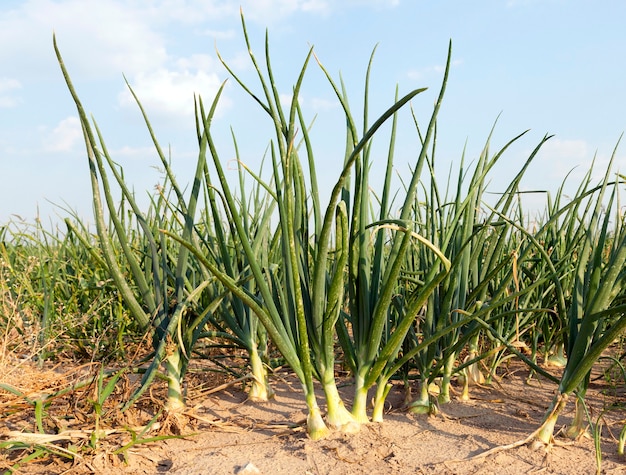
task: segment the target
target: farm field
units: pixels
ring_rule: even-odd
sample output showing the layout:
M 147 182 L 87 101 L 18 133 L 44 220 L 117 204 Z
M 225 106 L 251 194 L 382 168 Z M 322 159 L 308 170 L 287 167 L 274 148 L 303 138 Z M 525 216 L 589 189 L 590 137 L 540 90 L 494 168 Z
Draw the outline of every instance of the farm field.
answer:
M 258 60 L 242 15 L 243 35 L 257 83 L 248 85 L 222 60 L 232 80 L 267 117 L 271 130 L 261 170 L 251 170 L 239 156 L 236 133 L 227 152 L 212 128 L 225 83 L 211 100 L 195 99 L 198 154 L 194 174 L 180 183 L 139 99 L 134 95 L 154 145 L 163 179 L 142 209 L 122 167 L 107 150 L 104 131 L 87 114 L 55 40 L 55 53 L 83 129 L 94 216 L 89 224 L 69 211 L 62 227 L 51 229 L 17 220 L 0 226 L 0 464 L 5 473 L 383 473 L 623 473 L 625 433 L 626 230 L 621 196 L 626 178 L 613 169 L 613 157 L 599 175 L 592 164 L 572 195 L 564 192 L 567 179 L 554 190 L 525 191 L 520 183 L 549 135 L 537 143 L 511 181 L 490 192 L 490 173 L 525 132 L 496 147 L 489 136 L 479 157 L 463 157 L 442 181 L 437 162 L 437 117 L 444 100 L 453 51 L 451 42 L 435 105 L 419 104 L 423 88 L 400 94 L 376 117 L 368 109 L 370 68 L 365 79 L 363 112 L 353 113 L 343 83 L 318 63 L 312 49 L 302 61 L 287 105 L 278 90 L 271 65 L 269 36 Z M 298 99 L 309 68 L 319 68 L 335 95 L 346 122 L 344 158 L 328 197 L 319 190 L 313 128 Z M 399 120 L 414 125 L 414 156 L 409 164 L 394 163 Z M 525 193 L 541 193 L 545 208 L 530 215 L 523 207 Z M 370 172 L 374 160 L 386 164 L 378 190 Z
M 414 415 L 402 410 L 406 391 L 398 385 L 390 393 L 384 422 L 366 425 L 354 434 L 337 433 L 321 441 L 312 441 L 305 434 L 306 406 L 299 395 L 298 383 L 289 371 L 279 370 L 271 380 L 277 394 L 272 401 L 261 403 L 249 401 L 242 385 L 197 368 L 189 376 L 189 409 L 185 413 L 184 437 L 141 443 L 119 454 L 113 453 L 132 439 L 125 430 L 101 440 L 99 449 L 74 459 L 52 454 L 19 467 L 14 473 L 44 473 L 219 474 L 242 473 L 285 474 L 402 474 L 407 473 L 444 474 L 595 473 L 595 443 L 588 434 L 575 442 L 559 434 L 550 448 L 535 450 L 525 445 L 471 460 L 489 449 L 522 440 L 537 428 L 554 392 L 554 384 L 537 377 L 528 380 L 529 371 L 517 361 L 504 368 L 497 384 L 473 389 L 471 401 L 459 401 L 456 397 L 436 415 Z M 604 409 L 601 446 L 603 452 L 602 473 L 623 473 L 624 461 L 616 452 L 616 440 L 623 425 L 622 405 L 625 397 L 623 386 L 617 387 L 604 377 L 595 381 L 587 394 L 591 415 L 598 416 Z M 24 361 L 14 366 L 5 360 L 1 368 L 2 380 L 14 382 L 23 390 L 43 391 L 77 379 L 80 371 L 68 364 L 53 371 L 42 371 Z M 71 439 L 46 442 L 60 448 L 86 444 L 92 421 L 69 417 L 65 431 L 74 435 Z M 47 421 L 60 420 L 85 404 L 76 404 L 76 399 L 87 399 L 93 387 L 53 401 Z M 34 411 L 26 408 L 7 416 L 6 409 L 18 405 L 20 401 L 8 399 L 3 404 L 2 424 L 14 428 L 35 426 Z M 158 410 L 165 387 L 161 386 L 137 405 L 147 411 Z M 104 420 L 107 428 L 123 427 L 120 416 L 112 410 Z M 171 427 L 157 425 L 145 437 L 172 433 Z M 6 453 L 0 463 L 5 471 L 16 459 Z M 563 427 L 571 422 L 574 410 L 571 406 L 562 419 Z M 351 384 L 347 381 L 341 392 L 349 393 Z M 112 407 L 121 393 L 109 401 Z M 53 433 L 55 428 L 47 427 L 47 433 Z

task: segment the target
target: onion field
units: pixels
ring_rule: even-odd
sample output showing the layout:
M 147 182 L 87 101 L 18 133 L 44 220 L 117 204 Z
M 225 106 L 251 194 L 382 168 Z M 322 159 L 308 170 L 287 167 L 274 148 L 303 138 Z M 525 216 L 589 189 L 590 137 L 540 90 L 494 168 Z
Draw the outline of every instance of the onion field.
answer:
M 437 117 L 445 95 L 453 49 L 451 43 L 436 103 L 424 103 L 421 88 L 396 96 L 380 116 L 369 117 L 369 68 L 365 79 L 364 110 L 353 111 L 341 78 L 326 70 L 311 50 L 296 69 L 290 104 L 284 105 L 272 73 L 269 37 L 261 48 L 250 43 L 242 21 L 256 83 L 244 83 L 224 61 L 231 82 L 247 93 L 272 128 L 262 170 L 253 170 L 237 156 L 238 144 L 247 138 L 233 134 L 231 148 L 221 149 L 211 129 L 223 89 L 214 97 L 196 97 L 197 159 L 193 176 L 177 176 L 136 95 L 164 175 L 148 206 L 140 206 L 119 162 L 106 148 L 106 134 L 89 115 L 56 42 L 55 51 L 82 126 L 85 145 L 84 175 L 91 183 L 94 215 L 89 223 L 68 212 L 63 227 L 47 230 L 41 223 L 9 222 L 0 226 L 0 357 L 6 366 L 22 358 L 46 368 L 65 361 L 89 365 L 91 374 L 67 388 L 32 396 L 0 376 L 0 393 L 13 403 L 2 408 L 7 416 L 32 410 L 34 425 L 0 434 L 0 447 L 14 454 L 13 464 L 44 456 L 75 457 L 79 449 L 40 442 L 51 432 L 49 405 L 61 392 L 95 387 L 86 446 L 94 450 L 107 435 L 100 424 L 107 413 L 131 413 L 156 387 L 163 387 L 161 406 L 148 424 L 186 412 L 189 369 L 208 360 L 221 380 L 239 379 L 253 404 L 273 398 L 273 370 L 286 367 L 297 380 L 307 409 L 306 432 L 311 440 L 321 440 L 338 431 L 355 434 L 363 425 L 384 421 L 386 396 L 394 385 L 406 388 L 405 411 L 429 417 L 442 411 L 452 398 L 471 399 L 473 386 L 494 384 L 502 367 L 514 359 L 528 366 L 531 376 L 549 380 L 555 395 L 538 429 L 521 442 L 540 446 L 552 445 L 559 417 L 567 406 L 575 407 L 575 416 L 565 435 L 574 439 L 600 424 L 588 413 L 585 402 L 592 369 L 599 364 L 620 375 L 615 384 L 624 385 L 622 343 L 626 319 L 626 232 L 621 195 L 626 178 L 610 165 L 600 176 L 592 164 L 573 197 L 563 192 L 567 179 L 545 194 L 545 208 L 531 216 L 523 207 L 521 181 L 549 136 L 536 144 L 514 178 L 487 199 L 492 171 L 513 144 L 526 139 L 524 132 L 495 150 L 488 139 L 479 157 L 460 157 L 457 170 L 444 182 L 437 167 Z M 315 67 L 325 75 L 345 118 L 345 157 L 327 195 L 318 182 L 316 144 L 298 98 L 306 76 Z M 411 117 L 415 131 L 413 160 L 396 187 L 395 141 L 398 121 Z M 381 188 L 373 187 L 372 163 L 385 164 Z M 339 390 L 339 376 L 350 384 L 349 397 Z M 616 443 L 616 449 L 623 450 L 626 429 Z M 132 443 L 142 443 L 142 434 L 136 433 Z M 427 110 L 427 121 L 417 120 Z

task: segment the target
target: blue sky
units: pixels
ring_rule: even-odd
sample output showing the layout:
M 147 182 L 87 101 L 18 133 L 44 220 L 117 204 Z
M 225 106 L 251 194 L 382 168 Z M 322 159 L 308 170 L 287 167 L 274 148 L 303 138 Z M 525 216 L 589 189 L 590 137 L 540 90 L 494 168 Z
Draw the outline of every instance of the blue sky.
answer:
M 573 188 L 595 156 L 599 176 L 626 125 L 626 28 L 626 3 L 620 0 L 599 2 L 554 0 L 416 1 L 400 0 L 247 0 L 233 1 L 200 0 L 3 0 L 0 11 L 0 224 L 19 216 L 25 219 L 57 220 L 67 213 L 57 206 L 69 207 L 88 219 L 91 215 L 89 180 L 84 148 L 75 110 L 51 48 L 53 31 L 83 105 L 96 119 L 114 159 L 121 164 L 138 195 L 145 196 L 159 182 L 158 161 L 137 108 L 126 91 L 124 74 L 142 100 L 162 146 L 171 149 L 173 166 L 181 183 L 190 181 L 197 152 L 192 108 L 194 91 L 209 102 L 227 73 L 216 58 L 215 50 L 256 89 L 241 32 L 239 6 L 243 8 L 256 56 L 262 58 L 264 34 L 267 27 L 275 76 L 283 94 L 287 98 L 310 46 L 335 79 L 342 73 L 356 118 L 360 118 L 365 70 L 373 47 L 378 44 L 372 72 L 370 115 L 372 120 L 392 103 L 396 84 L 402 94 L 419 87 L 430 88 L 411 102 L 418 118 L 425 127 L 441 82 L 449 39 L 453 44 L 452 68 L 438 126 L 438 165 L 444 170 L 459 163 L 465 143 L 467 160 L 477 158 L 497 116 L 501 114 L 490 147 L 495 151 L 523 130 L 532 130 L 510 149 L 492 175 L 492 192 L 501 191 L 545 133 L 555 135 L 541 152 L 525 179 L 524 188 L 556 190 L 570 170 Z M 310 66 L 302 91 L 302 105 L 308 118 L 318 114 L 313 134 L 322 182 L 329 185 L 336 178 L 343 155 L 344 127 L 338 103 L 316 63 Z M 234 157 L 229 127 L 235 131 L 244 161 L 256 170 L 270 137 L 267 120 L 231 80 L 227 85 L 215 124 L 220 152 L 225 161 Z M 416 153 L 416 135 L 406 112 L 396 160 L 399 176 L 406 172 Z M 626 143 L 618 151 L 618 168 L 626 170 Z M 386 135 L 374 166 L 384 169 Z

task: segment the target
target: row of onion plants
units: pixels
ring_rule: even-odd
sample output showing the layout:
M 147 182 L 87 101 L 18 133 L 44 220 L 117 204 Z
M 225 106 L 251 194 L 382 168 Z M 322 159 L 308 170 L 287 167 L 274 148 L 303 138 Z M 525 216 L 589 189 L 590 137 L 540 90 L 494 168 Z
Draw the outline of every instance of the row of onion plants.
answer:
M 267 35 L 263 60 L 256 59 L 242 16 L 243 34 L 257 83 L 255 88 L 243 82 L 224 61 L 225 69 L 266 116 L 274 131 L 268 142 L 269 175 L 251 171 L 239 159 L 236 135 L 232 141 L 237 159 L 237 179 L 229 174 L 211 127 L 224 86 L 207 107 L 200 97 L 196 98 L 197 161 L 190 191 L 180 187 L 137 99 L 165 175 L 164 184 L 147 211 L 140 208 L 94 121 L 88 119 L 57 48 L 56 53 L 83 127 L 92 189 L 97 238 L 95 247 L 86 230 L 68 220 L 69 229 L 107 273 L 137 325 L 152 335 L 152 353 L 140 386 L 126 406 L 132 404 L 164 367 L 168 384 L 167 408 L 172 411 L 184 408 L 183 379 L 200 340 L 219 337 L 247 351 L 252 379 L 250 399 L 265 400 L 272 395 L 267 373 L 269 347 L 277 350 L 301 383 L 308 411 L 307 432 L 315 440 L 325 436 L 330 429 L 351 430 L 370 420 L 382 421 L 384 403 L 393 378 L 419 377 L 420 394 L 406 403 L 414 412 L 431 412 L 437 408 L 428 390 L 439 381 L 439 403 L 450 401 L 450 385 L 456 374 L 464 382 L 463 397 L 468 397 L 468 385 L 494 376 L 498 365 L 513 354 L 559 385 L 559 392 L 538 435 L 545 442 L 568 395 L 574 393 L 583 401 L 592 365 L 626 327 L 623 310 L 626 244 L 619 207 L 619 183 L 611 180 L 610 168 L 601 184 L 593 187 L 589 173 L 574 199 L 565 204 L 560 190 L 555 201 L 548 201 L 544 222 L 529 230 L 520 202 L 520 183 L 548 136 L 541 141 L 493 205 L 484 200 L 491 171 L 521 133 L 491 156 L 489 141 L 472 167 L 462 160 L 458 176 L 443 190 L 436 181 L 436 125 L 448 78 L 451 47 L 440 91 L 424 130 L 414 116 L 416 153 L 410 176 L 394 196 L 392 179 L 399 112 L 425 90 L 417 89 L 395 97 L 386 111 L 369 122 L 370 61 L 365 80 L 363 120 L 359 125 L 350 108 L 347 92 L 318 61 L 342 109 L 346 125 L 346 145 L 343 163 L 329 197 L 320 196 L 316 171 L 315 146 L 298 97 L 314 55 L 311 49 L 302 61 L 288 105 L 283 104 L 272 69 Z M 354 379 L 354 392 L 349 405 L 340 397 L 336 377 L 337 351 Z M 540 349 L 547 358 L 564 353 L 568 362 L 560 381 L 537 364 Z M 371 191 L 369 172 L 375 160 L 387 163 L 382 189 Z M 325 419 L 315 392 L 316 383 L 324 390 Z M 374 138 L 388 144 L 382 157 L 374 153 Z M 389 121 L 390 136 L 381 139 L 381 127 Z M 375 387 L 373 412 L 368 412 L 369 393 Z
M 31 355 L 40 362 L 65 355 L 71 355 L 88 360 L 114 360 L 126 356 L 125 343 L 131 341 L 141 333 L 126 309 L 110 276 L 101 259 L 93 257 L 89 250 L 71 229 L 49 228 L 39 220 L 29 223 L 20 218 L 16 217 L 0 228 L 0 295 L 1 299 L 0 324 L 4 335 L 9 335 L 3 345 L 5 349 Z M 73 229 L 82 225 L 77 219 L 67 219 Z

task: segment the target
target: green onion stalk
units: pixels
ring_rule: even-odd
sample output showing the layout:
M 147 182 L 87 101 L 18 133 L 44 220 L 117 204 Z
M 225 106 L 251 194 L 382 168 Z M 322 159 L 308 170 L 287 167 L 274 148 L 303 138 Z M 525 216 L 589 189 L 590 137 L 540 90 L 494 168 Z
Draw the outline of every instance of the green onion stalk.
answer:
M 240 299 L 229 291 L 218 310 L 210 319 L 211 326 L 219 330 L 215 335 L 226 339 L 248 352 L 251 383 L 248 393 L 249 399 L 253 401 L 266 401 L 274 395 L 268 377 L 267 335 L 256 314 Z M 244 291 L 251 295 L 257 294 L 257 289 L 230 215 L 223 209 L 221 197 L 211 182 L 207 167 L 205 167 L 206 199 L 208 205 L 204 215 L 205 228 L 197 232 L 206 256 L 210 255 L 229 277 L 238 282 Z M 244 176 L 247 169 L 240 160 L 236 141 L 234 141 L 236 153 L 240 192 L 239 203 L 246 241 L 250 242 L 254 253 L 265 268 L 269 268 L 269 256 L 272 239 L 270 221 L 275 208 L 275 201 L 257 184 L 247 198 Z M 202 126 L 198 124 L 199 141 L 202 141 Z M 204 110 L 199 113 L 204 117 Z
M 165 239 L 159 228 L 169 225 L 172 233 L 180 234 L 185 239 L 190 240 L 193 234 L 194 218 L 200 192 L 202 165 L 199 160 L 193 187 L 186 200 L 155 137 L 146 115 L 134 92 L 130 89 L 141 111 L 166 174 L 166 184 L 175 195 L 171 203 L 163 192 L 153 203 L 152 215 L 144 214 L 139 208 L 132 192 L 128 187 L 122 173 L 107 150 L 101 133 L 96 124 L 92 126 L 76 93 L 54 38 L 54 48 L 67 85 L 76 106 L 83 131 L 87 152 L 97 233 L 102 255 L 112 279 L 133 316 L 141 327 L 153 332 L 153 360 L 144 374 L 140 386 L 126 403 L 126 409 L 146 390 L 156 376 L 161 365 L 165 366 L 168 385 L 166 408 L 171 411 L 179 411 L 185 407 L 182 381 L 187 370 L 192 348 L 203 332 L 211 306 L 196 311 L 196 304 L 206 290 L 215 290 L 207 273 L 191 264 L 187 247 L 178 244 L 175 249 Z M 117 214 L 109 172 L 113 175 L 139 229 L 131 232 L 124 224 L 124 215 Z M 138 254 L 130 240 L 141 234 L 144 245 L 142 254 Z M 113 230 L 110 234 L 105 222 L 105 208 L 108 212 Z M 204 273 L 200 279 L 193 278 L 194 273 Z M 121 267 L 120 260 L 125 262 L 126 269 Z M 118 245 L 122 252 L 117 254 Z
M 234 237 L 239 241 L 241 257 L 247 264 L 248 278 L 254 282 L 254 293 L 231 274 L 222 262 L 212 262 L 192 243 L 177 236 L 172 236 L 189 248 L 214 276 L 257 316 L 272 341 L 301 382 L 309 413 L 307 419 L 307 433 L 313 439 L 324 437 L 328 432 L 315 396 L 313 377 L 319 375 L 312 356 L 320 357 L 314 350 L 322 345 L 311 344 L 312 329 L 308 324 L 307 312 L 314 304 L 323 319 L 325 307 L 321 303 L 326 291 L 327 264 L 331 233 L 327 232 L 325 239 L 315 236 L 322 278 L 320 287 L 306 285 L 309 265 L 311 258 L 308 225 L 307 196 L 304 184 L 303 173 L 295 141 L 298 125 L 306 131 L 298 104 L 298 95 L 311 54 L 307 55 L 294 89 L 292 103 L 286 115 L 281 106 L 270 63 L 268 38 L 266 34 L 266 78 L 253 55 L 242 14 L 242 24 L 247 47 L 263 91 L 264 100 L 258 97 L 223 63 L 232 76 L 269 116 L 274 126 L 275 136 L 270 145 L 272 165 L 272 184 L 267 184 L 257 177 L 258 182 L 274 199 L 278 214 L 277 244 L 273 253 L 276 265 L 259 258 L 257 250 L 249 238 L 240 203 L 235 199 L 216 148 L 210 127 L 210 116 L 201 115 L 196 121 L 201 124 L 201 137 L 207 144 L 219 188 L 219 194 L 234 230 Z M 331 201 L 324 223 L 327 230 L 334 223 L 336 213 L 338 226 L 342 221 L 341 206 L 336 207 L 336 199 Z M 205 172 L 205 180 L 209 184 L 210 176 L 208 168 Z M 338 307 L 331 297 L 328 301 L 332 308 Z M 312 289 L 323 297 L 311 296 Z M 329 407 L 328 411 L 332 419 L 334 407 Z M 327 385 L 333 385 L 335 381 L 324 380 Z M 330 421 L 330 425 L 341 425 L 335 421 Z M 342 288 L 334 282 L 332 288 Z M 331 319 L 333 312 L 325 312 Z
M 210 128 L 210 117 L 197 114 L 197 123 L 201 124 L 201 138 L 206 140 L 214 171 L 217 175 L 220 195 L 245 259 L 256 290 L 253 294 L 235 278 L 221 262 L 212 262 L 188 241 L 181 240 L 198 258 L 214 276 L 256 315 L 266 329 L 269 336 L 302 383 L 308 409 L 307 432 L 312 439 L 323 438 L 328 432 L 315 396 L 313 382 L 313 368 L 300 284 L 298 280 L 298 255 L 294 213 L 294 190 L 294 171 L 295 151 L 293 147 L 295 136 L 295 110 L 298 93 L 310 55 L 308 55 L 295 88 L 289 124 L 285 120 L 273 80 L 269 60 L 268 39 L 266 34 L 266 57 L 268 74 L 270 78 L 268 85 L 250 48 L 244 20 L 242 15 L 244 33 L 250 56 L 259 77 L 267 104 L 257 97 L 226 67 L 237 81 L 261 106 L 271 118 L 275 126 L 276 138 L 271 144 L 274 190 L 280 221 L 280 255 L 283 271 L 279 272 L 260 259 L 249 239 L 239 204 L 235 198 L 221 162 Z M 209 182 L 210 178 L 208 168 L 205 172 L 205 179 Z M 203 111 L 201 99 L 199 111 Z M 280 177 L 280 169 L 284 175 Z
M 589 169 L 573 196 L 580 197 L 564 205 L 564 192 L 568 176 L 564 179 L 554 198 L 548 193 L 544 222 L 535 233 L 535 237 L 541 244 L 546 253 L 545 259 L 538 255 L 536 260 L 537 264 L 530 269 L 534 277 L 549 272 L 548 263 L 554 267 L 562 289 L 568 293 L 563 297 L 571 300 L 571 290 L 574 286 L 577 258 L 581 245 L 585 242 L 586 224 L 590 218 L 589 215 L 593 210 L 581 197 L 585 196 L 589 188 L 592 169 Z M 554 298 L 555 294 L 547 287 L 541 295 L 542 307 L 554 309 L 553 311 L 545 314 L 531 330 L 533 343 L 532 351 L 535 356 L 538 352 L 537 343 L 541 339 L 544 365 L 564 368 L 567 362 L 565 351 L 568 323 L 566 311 L 559 311 L 559 304 Z
M 419 322 L 420 336 L 429 336 L 479 308 L 486 302 L 490 302 L 490 308 L 495 308 L 498 297 L 506 293 L 514 275 L 510 265 L 511 260 L 505 248 L 510 229 L 498 216 L 511 211 L 517 186 L 536 151 L 532 155 L 495 205 L 500 211 L 481 216 L 482 205 L 488 173 L 502 156 L 509 146 L 520 138 L 522 134 L 509 141 L 494 157 L 489 157 L 489 139 L 477 163 L 468 185 L 464 186 L 465 172 L 462 164 L 455 190 L 456 195 L 450 202 L 440 195 L 435 179 L 433 150 L 431 162 L 430 200 L 425 205 L 415 204 L 416 221 L 424 223 L 424 231 L 452 261 L 452 270 L 430 297 L 423 319 Z M 473 362 L 466 366 L 465 383 L 469 383 L 470 376 L 477 381 L 483 380 L 478 365 L 477 347 L 480 335 L 479 327 L 472 325 L 447 334 L 434 346 L 419 353 L 415 362 L 420 372 L 421 394 L 409 407 L 413 412 L 430 412 L 432 404 L 427 390 L 436 377 L 442 377 L 438 400 L 443 403 L 450 401 L 450 383 L 455 370 L 458 353 L 462 348 L 457 345 L 461 337 L 470 344 L 467 361 Z M 431 267 L 426 256 L 422 256 L 422 268 Z
M 314 390 L 313 377 L 320 380 L 326 396 L 328 426 L 351 429 L 355 421 L 340 399 L 334 376 L 334 330 L 343 305 L 344 269 L 348 254 L 347 205 L 339 199 L 354 164 L 378 129 L 421 90 L 413 91 L 397 101 L 371 126 L 354 146 L 333 189 L 325 212 L 320 208 L 309 131 L 298 102 L 299 93 L 312 50 L 308 54 L 293 90 L 291 105 L 287 110 L 283 110 L 271 67 L 267 34 L 265 53 L 266 70 L 263 74 L 252 52 L 242 14 L 242 22 L 246 44 L 263 92 L 262 99 L 249 89 L 223 61 L 225 67 L 236 81 L 268 115 L 274 125 L 275 134 L 269 145 L 273 169 L 271 185 L 258 178 L 259 182 L 275 199 L 278 212 L 278 227 L 275 234 L 278 243 L 269 268 L 263 267 L 248 239 L 240 212 L 216 149 L 208 120 L 203 120 L 202 136 L 206 138 L 222 199 L 249 267 L 250 277 L 255 282 L 256 294 L 250 294 L 220 266 L 206 258 L 188 242 L 173 236 L 189 248 L 216 278 L 257 315 L 272 341 L 301 381 L 309 413 L 307 420 L 308 434 L 313 440 L 325 436 L 328 429 L 321 415 Z M 297 130 L 301 133 L 308 161 L 311 208 L 296 136 Z M 334 251 L 332 245 L 333 233 L 335 242 Z
M 308 435 L 315 440 L 326 435 L 327 428 L 321 416 L 314 391 L 313 376 L 320 378 L 326 395 L 328 424 L 332 427 L 342 427 L 351 421 L 346 420 L 346 411 L 339 397 L 334 377 L 333 328 L 340 309 L 343 273 L 341 267 L 344 261 L 342 247 L 345 211 L 332 200 L 324 217 L 324 226 L 319 230 L 320 213 L 312 151 L 306 125 L 298 103 L 300 90 L 312 51 L 307 56 L 293 91 L 292 101 L 288 111 L 283 111 L 271 68 L 268 39 L 266 34 L 265 57 L 267 78 L 262 72 L 252 52 L 242 15 L 243 30 L 251 60 L 257 73 L 265 98 L 261 100 L 223 63 L 233 77 L 266 112 L 274 124 L 275 136 L 270 145 L 273 173 L 274 194 L 278 211 L 279 229 L 278 270 L 269 270 L 263 274 L 255 270 L 256 265 L 250 266 L 271 320 L 261 319 L 277 347 L 300 378 L 309 410 Z M 309 206 L 303 168 L 299 157 L 296 135 L 299 127 L 303 136 L 308 157 L 315 225 L 312 233 L 309 228 Z M 328 257 L 331 241 L 330 229 L 334 220 L 337 228 L 338 270 L 329 284 L 328 279 Z M 227 203 L 241 239 L 241 226 L 229 195 L 228 186 L 215 151 L 213 159 Z M 282 332 L 286 346 L 279 344 L 271 333 Z M 255 259 L 251 247 L 243 246 L 249 262 Z M 323 276 L 319 286 L 313 285 L 310 280 L 318 275 Z M 313 262 L 318 270 L 310 270 Z
M 588 387 L 591 369 L 605 351 L 626 327 L 625 306 L 621 301 L 626 284 L 624 269 L 626 262 L 626 234 L 620 209 L 617 185 L 623 183 L 623 177 L 619 176 L 616 182 L 610 182 L 611 166 L 615 156 L 615 149 L 601 185 L 577 197 L 575 201 L 590 197 L 587 207 L 590 222 L 578 221 L 584 229 L 584 240 L 578 250 L 570 304 L 567 316 L 568 321 L 566 346 L 568 359 L 555 397 L 535 437 L 539 441 L 546 444 L 552 440 L 555 424 L 569 397 L 574 393 L 577 399 L 583 401 Z M 576 437 L 584 431 L 584 404 L 578 403 L 573 422 L 568 431 L 569 436 Z M 611 190 L 605 200 L 606 192 Z M 615 215 L 610 214 L 615 209 Z
M 370 219 L 369 183 L 368 175 L 371 162 L 369 140 L 370 131 L 379 123 L 380 119 L 368 128 L 368 98 L 371 58 L 366 79 L 363 136 L 360 140 L 358 131 L 350 110 L 346 93 L 336 85 L 328 72 L 324 71 L 343 107 L 348 123 L 345 167 L 354 164 L 354 188 L 341 190 L 345 201 L 350 200 L 350 241 L 348 261 L 348 310 L 338 322 L 338 334 L 345 358 L 354 375 L 355 387 L 352 415 L 360 424 L 369 421 L 367 411 L 368 391 L 376 384 L 375 419 L 380 420 L 385 397 L 389 390 L 388 382 L 391 375 L 388 371 L 396 358 L 404 340 L 427 297 L 448 270 L 449 262 L 430 241 L 412 230 L 408 206 L 414 199 L 429 143 L 434 133 L 436 118 L 442 102 L 450 66 L 451 44 L 443 83 L 431 117 L 426 136 L 421 146 L 399 219 L 390 219 L 390 180 L 395 138 L 395 120 L 392 126 L 385 181 L 381 196 L 379 220 Z M 392 302 L 397 293 L 398 279 L 402 270 L 407 250 L 414 241 L 435 253 L 442 266 L 428 276 L 423 287 L 403 316 L 393 323 L 394 329 L 390 332 L 393 317 Z M 397 101 L 396 106 L 424 90 L 419 89 Z M 393 114 L 400 108 L 396 107 Z

